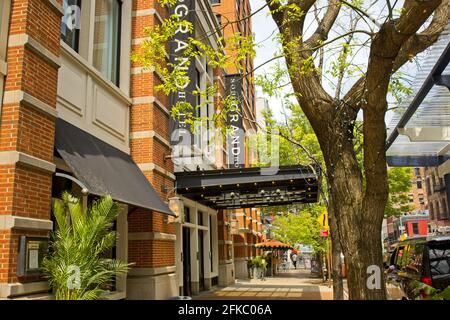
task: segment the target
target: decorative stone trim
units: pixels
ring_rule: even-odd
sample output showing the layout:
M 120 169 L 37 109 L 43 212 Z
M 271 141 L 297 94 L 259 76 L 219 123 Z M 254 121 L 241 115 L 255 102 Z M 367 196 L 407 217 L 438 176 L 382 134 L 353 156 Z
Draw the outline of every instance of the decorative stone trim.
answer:
M 155 71 L 155 68 L 153 67 L 148 68 L 140 67 L 132 67 L 130 71 L 131 75 L 135 75 L 151 73 Z
M 56 168 L 56 165 L 52 163 L 21 152 L 15 151 L 4 151 L 0 153 L 0 164 L 4 165 L 8 165 L 22 164 L 30 166 L 37 169 L 45 171 L 51 173 L 55 172 Z
M 8 43 L 8 47 L 24 46 L 38 55 L 52 66 L 55 68 L 59 68 L 61 66 L 61 62 L 59 57 L 52 53 L 38 42 L 37 40 L 26 34 L 19 34 L 15 35 L 10 35 Z
M 146 9 L 134 10 L 132 13 L 132 17 L 139 17 L 152 15 L 156 13 L 156 10 L 152 8 L 153 9 Z
M 168 266 L 166 267 L 146 268 L 133 268 L 128 272 L 129 276 L 151 276 L 162 275 L 166 274 L 175 273 L 176 269 L 176 266 Z
M 5 298 L 17 296 L 37 293 L 49 291 L 49 287 L 48 284 L 45 280 L 40 282 L 22 283 L 0 283 L 0 298 Z
M 251 245 L 251 244 L 244 242 L 242 243 L 234 243 L 234 246 L 239 247 L 243 246 L 247 246 Z
M 157 165 L 153 163 L 141 163 L 136 165 L 143 171 L 156 171 L 161 174 L 170 179 L 174 181 L 176 180 L 176 178 L 174 174 Z
M 232 259 L 228 259 L 230 260 L 219 260 L 219 264 L 221 265 L 230 264 L 231 264 L 235 261 Z
M 144 41 L 149 39 L 148 37 L 144 37 L 142 38 L 136 38 L 132 39 L 132 45 L 139 45 L 143 43 Z
M 142 97 L 138 97 L 132 98 L 132 104 L 134 105 L 149 104 L 153 104 L 155 101 L 155 97 L 151 96 L 146 96 Z
M 221 245 L 225 245 L 223 244 L 228 245 L 232 245 L 233 243 L 233 241 L 229 240 L 218 240 L 218 244 Z
M 38 99 L 30 94 L 20 90 L 15 91 L 5 91 L 4 97 L 3 104 L 19 104 L 21 103 L 34 109 L 44 114 L 53 118 L 58 118 L 58 113 L 56 109 Z
M 62 17 L 65 13 L 64 12 L 62 5 L 60 4 L 55 0 L 47 0 L 43 2 L 48 5 L 55 13 Z
M 130 139 L 145 139 L 152 138 L 154 135 L 154 131 L 152 130 L 147 130 L 149 131 L 144 131 L 130 132 Z
M 130 139 L 139 139 L 154 138 L 158 140 L 165 145 L 170 148 L 171 147 L 170 142 L 160 135 L 153 130 L 148 130 L 150 131 L 145 131 L 131 132 L 130 135 Z
M 249 259 L 249 257 L 241 257 L 237 258 L 234 258 L 235 263 L 237 261 L 248 261 Z
M 155 9 L 142 9 L 140 10 L 134 10 L 132 13 L 132 17 L 140 17 L 144 16 L 155 15 L 161 24 L 163 21 L 163 19 Z
M 49 231 L 53 229 L 53 223 L 51 220 L 47 220 L 31 218 L 18 216 L 8 215 L 0 215 L 0 229 L 11 229 L 15 228 L 17 229 L 38 230 L 42 230 Z
M 176 241 L 176 236 L 177 235 L 158 232 L 136 232 L 132 233 L 128 233 L 128 239 L 129 241 L 138 240 L 159 240 L 172 241 Z

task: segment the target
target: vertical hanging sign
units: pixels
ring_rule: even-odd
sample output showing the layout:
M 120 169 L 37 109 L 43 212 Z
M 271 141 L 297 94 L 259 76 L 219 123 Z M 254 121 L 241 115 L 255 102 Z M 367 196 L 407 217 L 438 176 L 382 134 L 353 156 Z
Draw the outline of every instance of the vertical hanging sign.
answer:
M 189 56 L 185 55 L 185 50 L 188 46 L 188 38 L 193 36 L 188 27 L 180 26 L 176 31 L 169 48 L 170 54 L 170 63 L 176 68 L 186 72 L 185 78 L 176 83 L 177 90 L 170 95 L 170 102 L 171 108 L 177 104 L 185 102 L 190 104 L 195 109 L 196 99 L 192 93 L 195 89 L 195 64 L 191 62 Z M 176 157 L 190 157 L 190 153 L 186 155 L 193 143 L 191 128 L 190 124 L 186 123 L 187 116 L 187 112 L 192 112 L 193 109 L 187 109 L 181 108 L 178 118 L 171 117 L 171 144 L 178 149 Z M 170 7 L 170 16 L 175 15 L 179 17 L 180 21 L 186 21 L 194 23 L 195 5 L 195 0 L 176 0 L 175 4 Z
M 230 127 L 227 139 L 228 163 L 229 168 L 243 168 L 245 165 L 245 135 L 243 123 L 242 102 L 242 75 L 238 74 L 226 76 L 226 95 L 233 97 L 234 103 L 231 105 L 227 115 L 227 125 Z

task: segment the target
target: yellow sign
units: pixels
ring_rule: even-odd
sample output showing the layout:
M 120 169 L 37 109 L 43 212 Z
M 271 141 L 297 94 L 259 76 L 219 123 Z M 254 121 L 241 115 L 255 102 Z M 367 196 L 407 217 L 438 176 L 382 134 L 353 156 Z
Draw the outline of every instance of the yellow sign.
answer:
M 317 220 L 319 224 L 320 224 L 323 229 L 329 229 L 328 219 L 328 215 L 327 211 L 324 211 L 318 218 Z

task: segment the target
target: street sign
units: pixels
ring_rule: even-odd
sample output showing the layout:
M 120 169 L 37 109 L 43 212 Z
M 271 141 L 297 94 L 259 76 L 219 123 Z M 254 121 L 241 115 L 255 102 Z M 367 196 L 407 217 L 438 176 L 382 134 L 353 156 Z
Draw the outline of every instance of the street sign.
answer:
M 327 230 L 320 230 L 320 236 L 323 237 L 328 237 L 329 235 L 329 231 Z
M 328 220 L 328 215 L 327 211 L 324 211 L 318 218 L 317 220 L 320 225 L 321 225 L 322 229 L 329 229 Z

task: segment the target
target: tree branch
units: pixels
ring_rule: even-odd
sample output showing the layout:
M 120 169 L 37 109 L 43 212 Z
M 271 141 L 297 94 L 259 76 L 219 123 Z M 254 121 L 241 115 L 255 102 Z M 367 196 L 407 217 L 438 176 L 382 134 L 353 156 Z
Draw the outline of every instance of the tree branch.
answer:
M 449 8 L 450 0 L 443 0 L 440 6 L 436 9 L 430 24 L 424 31 L 411 37 L 403 44 L 396 57 L 392 68 L 392 72 L 396 72 L 398 70 L 408 61 L 414 58 L 418 54 L 422 52 L 436 42 L 440 34 L 445 28 L 450 17 L 450 12 Z M 346 104 L 349 104 L 360 108 L 363 95 L 366 84 L 366 77 L 364 76 L 358 80 L 348 92 L 343 99 Z
M 318 42 L 326 40 L 331 29 L 339 13 L 341 7 L 338 0 L 330 0 L 330 2 L 326 12 L 322 20 L 319 24 L 317 28 L 311 37 L 305 41 L 305 46 L 307 48 L 316 46 Z
M 363 16 L 367 18 L 374 24 L 379 28 L 381 28 L 381 24 L 373 17 L 367 12 L 348 2 L 344 0 L 339 0 L 339 1 L 352 9 L 358 13 L 358 14 Z

